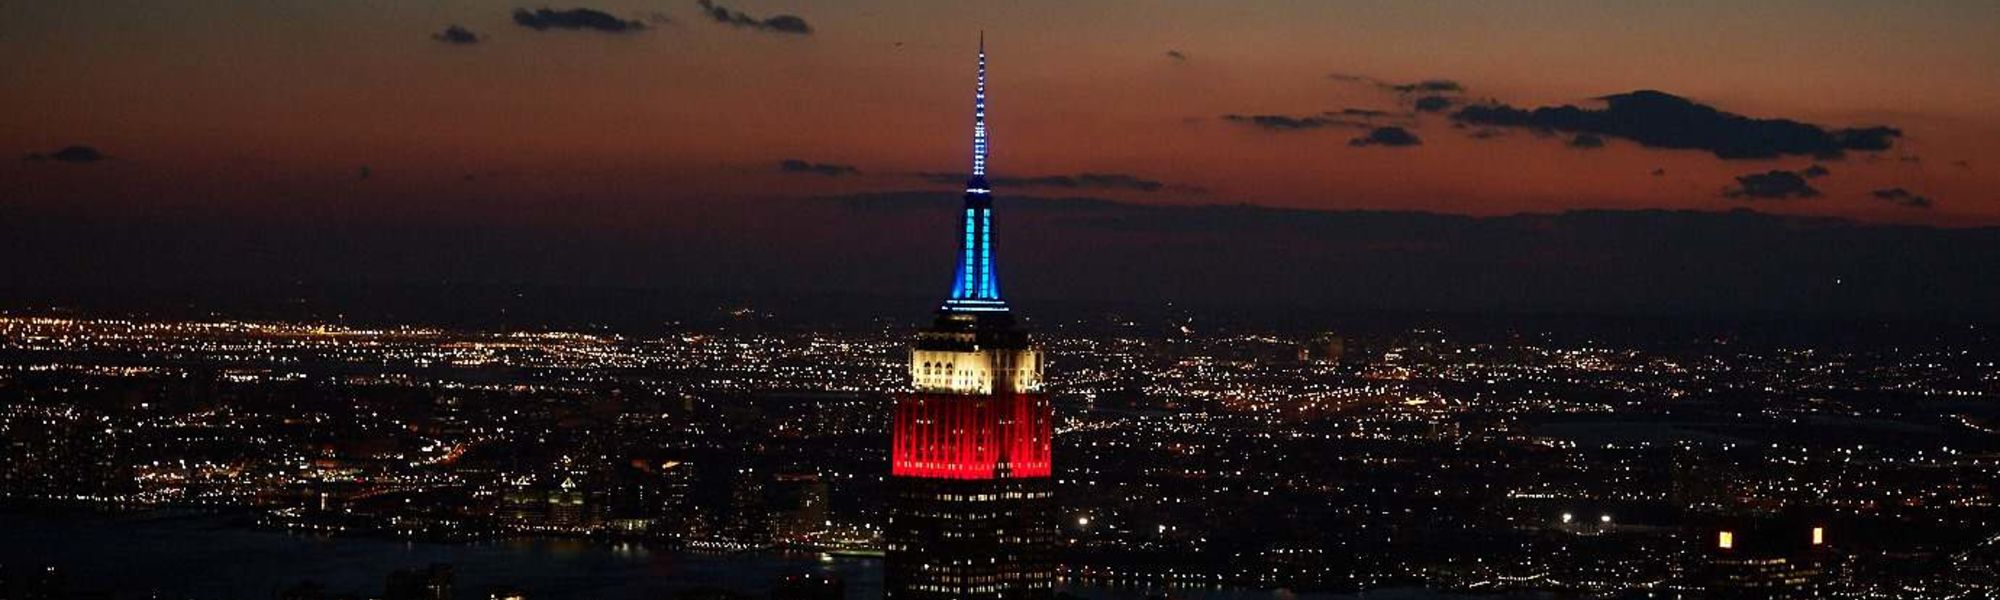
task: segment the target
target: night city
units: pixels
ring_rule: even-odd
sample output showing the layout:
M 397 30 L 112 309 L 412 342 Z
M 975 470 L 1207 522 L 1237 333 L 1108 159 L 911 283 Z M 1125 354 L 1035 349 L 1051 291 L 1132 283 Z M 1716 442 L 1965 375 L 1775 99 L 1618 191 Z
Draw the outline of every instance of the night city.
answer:
M 2000 599 L 2000 115 L 2000 4 L 1983 0 L 1680 2 L 800 2 L 796 0 L 602 0 L 556 5 L 469 0 L 405 2 L 91 0 L 8 3 L 0 27 L 0 229 L 0 600 L 1171 600 Z

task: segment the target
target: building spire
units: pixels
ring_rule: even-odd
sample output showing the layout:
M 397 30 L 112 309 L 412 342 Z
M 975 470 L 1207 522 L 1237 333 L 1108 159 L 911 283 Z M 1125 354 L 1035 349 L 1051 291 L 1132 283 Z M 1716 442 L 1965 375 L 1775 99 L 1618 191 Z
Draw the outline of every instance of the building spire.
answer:
M 987 137 L 985 119 L 986 91 L 986 58 L 984 50 L 984 38 L 982 29 L 979 38 L 976 87 L 975 96 L 973 161 L 971 174 L 976 178 L 984 176 L 987 156 Z
M 991 232 L 992 197 L 986 174 L 988 147 L 986 123 L 986 68 L 983 30 L 979 39 L 974 112 L 972 173 L 966 185 L 964 213 L 960 231 L 961 247 L 952 291 L 943 308 L 956 312 L 1004 312 L 1009 309 L 1001 297 L 997 276 L 994 272 Z

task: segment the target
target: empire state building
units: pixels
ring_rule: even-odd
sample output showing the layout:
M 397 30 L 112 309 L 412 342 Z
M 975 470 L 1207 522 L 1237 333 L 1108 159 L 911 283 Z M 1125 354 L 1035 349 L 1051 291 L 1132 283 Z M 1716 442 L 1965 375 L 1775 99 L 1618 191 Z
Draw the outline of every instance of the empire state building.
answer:
M 1042 388 L 1042 353 L 1015 323 L 994 271 L 992 190 L 987 180 L 986 63 L 982 35 L 973 116 L 973 157 L 958 225 L 959 248 L 952 288 L 930 327 L 919 332 L 909 358 L 913 392 L 898 398 L 892 426 L 892 497 L 885 537 L 885 597 L 894 599 L 1047 598 L 1053 595 L 1052 547 L 1055 534 L 1051 478 L 1052 407 Z

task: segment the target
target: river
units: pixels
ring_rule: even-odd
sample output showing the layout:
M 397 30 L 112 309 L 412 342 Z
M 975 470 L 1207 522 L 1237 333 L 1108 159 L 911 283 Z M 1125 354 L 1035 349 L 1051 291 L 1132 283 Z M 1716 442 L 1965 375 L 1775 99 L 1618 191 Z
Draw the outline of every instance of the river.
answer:
M 458 599 L 479 600 L 500 586 L 523 589 L 532 600 L 586 600 L 663 599 L 689 587 L 714 586 L 764 597 L 775 579 L 798 572 L 838 575 L 848 582 L 848 598 L 880 598 L 882 580 L 879 560 L 760 554 L 710 555 L 626 543 L 555 539 L 518 539 L 470 543 L 427 543 L 364 537 L 325 537 L 251 528 L 242 515 L 149 512 L 114 515 L 8 511 L 0 512 L 0 565 L 57 565 L 77 590 L 113 593 L 118 598 L 153 597 L 166 599 L 263 600 L 305 580 L 320 583 L 332 594 L 379 596 L 388 572 L 440 563 L 452 565 Z M 1340 599 L 1411 600 L 1461 597 L 1418 590 L 1387 590 L 1358 596 L 1297 594 L 1264 590 L 1175 590 L 1172 597 L 1202 600 L 1336 600 Z M 1107 600 L 1145 597 L 1145 591 L 1069 584 L 1063 590 L 1088 598 Z

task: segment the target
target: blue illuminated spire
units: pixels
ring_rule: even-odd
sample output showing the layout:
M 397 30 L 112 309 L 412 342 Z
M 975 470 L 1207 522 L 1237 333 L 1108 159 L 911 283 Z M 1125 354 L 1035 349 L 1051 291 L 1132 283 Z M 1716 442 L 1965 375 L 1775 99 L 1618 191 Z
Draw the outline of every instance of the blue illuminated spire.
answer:
M 968 181 L 964 198 L 965 203 L 961 232 L 961 249 L 952 291 L 944 309 L 954 311 L 1003 312 L 1009 310 L 1001 297 L 997 277 L 993 271 L 991 229 L 992 200 L 990 187 L 985 177 L 988 152 L 988 140 L 985 120 L 986 100 L 986 64 L 982 31 L 979 44 L 974 111 L 972 175 Z

